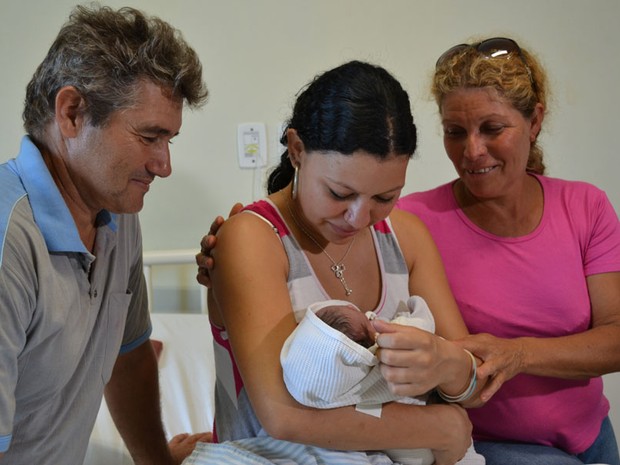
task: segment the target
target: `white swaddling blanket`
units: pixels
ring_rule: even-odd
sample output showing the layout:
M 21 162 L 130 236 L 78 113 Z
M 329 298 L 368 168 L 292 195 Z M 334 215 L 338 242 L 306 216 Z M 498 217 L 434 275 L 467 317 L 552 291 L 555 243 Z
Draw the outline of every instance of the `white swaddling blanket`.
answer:
M 378 411 L 380 417 L 380 404 L 393 401 L 411 404 L 425 405 L 425 399 L 396 396 L 391 393 L 385 380 L 380 372 L 378 359 L 374 355 L 375 346 L 368 349 L 357 343 L 341 332 L 331 327 L 315 315 L 317 311 L 328 306 L 348 305 L 357 308 L 349 302 L 337 300 L 328 300 L 310 305 L 297 327 L 285 341 L 281 354 L 284 380 L 288 390 L 297 401 L 305 405 L 317 408 L 332 408 L 349 405 L 356 405 L 358 410 L 370 414 L 374 411 Z M 434 318 L 425 300 L 418 296 L 411 296 L 402 310 L 398 311 L 391 323 L 413 326 L 434 334 L 435 328 Z M 418 448 L 416 449 L 389 449 L 384 451 L 394 464 L 413 465 L 429 465 L 434 463 L 434 457 L 430 449 Z M 458 465 L 485 465 L 485 458 L 476 453 L 472 444 Z M 371 312 L 365 314 L 371 319 L 377 317 Z
M 380 451 L 345 451 L 325 449 L 318 447 L 278 440 L 270 437 L 256 437 L 216 444 L 210 443 L 199 443 L 191 455 L 184 460 L 183 465 L 219 465 L 223 463 L 235 465 L 314 465 L 321 463 L 347 465 L 427 465 L 435 461 L 430 449 L 404 449 Z M 367 368 L 361 370 L 357 369 L 350 372 L 358 377 L 365 372 L 373 371 L 378 374 L 378 362 L 373 353 L 352 341 L 343 334 L 327 325 L 312 312 L 310 331 L 311 335 L 316 331 L 312 328 L 317 320 L 321 323 L 320 327 L 326 327 L 330 329 L 329 333 L 348 348 L 345 352 L 350 352 L 351 357 L 343 356 L 342 360 L 359 361 L 357 355 L 361 354 Z M 470 447 L 465 457 L 458 465 L 484 465 L 484 459 Z M 282 350 L 282 357 L 296 366 L 291 356 L 304 347 L 294 346 L 291 354 L 290 343 L 286 355 Z M 343 301 L 327 301 L 312 307 L 314 311 L 329 305 L 352 305 Z M 366 380 L 366 384 L 376 387 L 374 374 Z M 389 401 L 398 399 L 385 393 L 379 398 L 385 398 Z M 351 398 L 358 398 L 360 393 L 351 388 Z M 410 299 L 410 307 L 417 307 L 420 301 Z M 434 332 L 434 321 L 431 314 L 430 326 L 425 326 Z M 310 376 L 300 371 L 297 377 L 305 379 Z M 330 398 L 335 390 L 327 391 L 325 399 Z M 403 319 L 411 322 L 412 315 L 404 315 Z M 345 388 L 351 384 L 351 380 L 344 379 Z M 328 374 L 322 377 L 324 383 L 330 379 Z M 316 352 L 307 352 L 307 355 L 321 355 Z M 415 315 L 425 314 L 423 310 Z M 329 355 L 325 350 L 322 355 Z
M 304 317 L 286 341 L 281 352 L 281 361 L 285 383 L 292 396 L 299 402 L 305 405 L 317 408 L 332 408 L 356 404 L 359 411 L 380 416 L 381 404 L 392 401 L 425 405 L 425 400 L 407 397 L 396 396 L 390 392 L 386 381 L 380 372 L 378 359 L 374 355 L 373 348 L 368 349 L 357 343 L 341 332 L 331 327 L 315 315 L 317 311 L 328 306 L 348 305 L 357 308 L 349 302 L 334 300 L 330 300 L 310 305 Z M 393 322 L 414 326 L 434 332 L 434 319 L 425 301 L 421 297 L 413 296 L 407 301 L 407 311 L 399 312 Z M 392 449 L 384 452 L 397 463 L 412 465 L 431 465 L 434 461 L 434 457 L 430 449 Z M 372 312 L 368 312 L 370 318 L 376 317 Z
M 331 327 L 314 314 L 326 306 L 342 305 L 355 306 L 348 302 L 336 300 L 328 300 L 312 304 L 307 310 L 297 327 L 285 342 L 281 354 L 281 361 L 285 383 L 292 396 L 299 402 L 305 405 L 317 408 L 333 408 L 350 405 L 371 406 L 396 400 L 423 405 L 425 401 L 396 396 L 391 393 L 385 380 L 379 371 L 379 363 L 372 349 L 368 349 L 353 341 L 343 333 Z M 420 297 L 414 296 L 408 299 L 406 311 L 399 312 L 393 322 L 417 327 L 434 333 L 434 319 L 425 301 Z

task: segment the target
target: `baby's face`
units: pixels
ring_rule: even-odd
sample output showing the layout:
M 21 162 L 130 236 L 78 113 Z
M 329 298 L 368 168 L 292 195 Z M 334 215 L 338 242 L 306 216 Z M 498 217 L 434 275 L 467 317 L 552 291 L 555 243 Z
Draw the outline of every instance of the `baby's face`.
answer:
M 355 342 L 367 348 L 375 344 L 376 331 L 368 319 L 365 314 L 353 307 L 344 305 L 340 306 L 332 306 L 326 307 L 316 312 L 317 316 L 331 326 L 342 332 Z

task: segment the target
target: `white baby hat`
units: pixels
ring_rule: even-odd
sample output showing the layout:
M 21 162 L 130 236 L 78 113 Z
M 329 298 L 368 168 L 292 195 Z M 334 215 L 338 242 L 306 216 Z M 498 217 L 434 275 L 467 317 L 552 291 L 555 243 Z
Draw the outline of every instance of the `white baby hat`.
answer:
M 328 305 L 353 305 L 347 301 L 327 300 L 310 306 L 294 331 L 285 342 L 281 352 L 281 361 L 285 383 L 292 396 L 300 403 L 317 408 L 332 408 L 363 403 L 381 404 L 396 399 L 390 392 L 378 366 L 378 360 L 371 351 L 356 343 L 344 334 L 328 325 L 315 315 L 316 311 Z

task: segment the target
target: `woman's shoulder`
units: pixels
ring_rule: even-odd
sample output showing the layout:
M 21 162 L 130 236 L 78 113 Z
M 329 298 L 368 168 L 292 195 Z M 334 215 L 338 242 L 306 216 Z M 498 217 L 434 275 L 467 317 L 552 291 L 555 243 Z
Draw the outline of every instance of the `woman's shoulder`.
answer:
M 548 176 L 546 175 L 534 175 L 541 183 L 545 187 L 550 187 L 561 190 L 567 191 L 600 193 L 605 191 L 590 182 L 579 180 L 572 180 Z
M 247 211 L 254 212 L 263 216 L 268 217 L 272 217 L 277 216 L 277 211 L 274 205 L 267 199 L 262 199 L 246 205 L 242 209 L 242 211 Z
M 389 216 L 392 226 L 393 231 L 401 246 L 404 252 L 410 247 L 416 247 L 423 243 L 431 237 L 428 229 L 425 223 L 421 220 L 419 216 L 411 212 L 398 209 L 394 209 Z
M 396 206 L 398 209 L 419 215 L 423 215 L 430 211 L 448 209 L 456 205 L 452 191 L 452 187 L 455 181 L 452 181 L 429 190 L 416 192 L 408 194 L 400 198 Z
M 240 212 L 227 219 L 217 231 L 217 245 L 212 249 L 212 254 L 216 262 L 228 268 L 229 272 L 241 275 L 246 272 L 258 270 L 265 271 L 264 275 L 281 276 L 278 270 L 285 272 L 288 265 L 287 258 L 278 229 L 266 218 L 249 209 Z
M 273 231 L 281 237 L 288 235 L 290 231 L 277 205 L 270 199 L 264 199 L 252 203 L 244 207 L 242 211 L 252 213 L 259 218 L 268 224 L 269 224 Z
M 269 240 L 272 238 L 288 234 L 288 230 L 277 209 L 272 203 L 267 200 L 262 200 L 246 205 L 239 213 L 227 219 L 218 231 L 218 244 L 223 240 L 237 241 L 240 249 L 244 243 L 246 238 L 251 244 L 256 244 L 260 240 L 265 239 Z
M 559 202 L 565 205 L 571 205 L 575 208 L 581 206 L 589 208 L 596 204 L 605 203 L 609 202 L 606 194 L 602 189 L 591 183 L 585 181 L 564 179 L 541 175 L 535 175 L 543 187 L 546 202 Z
M 415 227 L 424 226 L 418 215 L 416 213 L 398 208 L 394 208 L 390 214 L 389 219 L 395 231 L 403 227 Z

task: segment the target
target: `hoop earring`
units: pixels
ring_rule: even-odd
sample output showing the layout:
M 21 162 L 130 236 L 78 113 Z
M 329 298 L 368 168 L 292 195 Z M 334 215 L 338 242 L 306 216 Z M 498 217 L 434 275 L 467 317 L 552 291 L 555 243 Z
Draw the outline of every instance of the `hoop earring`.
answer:
M 296 164 L 296 166 L 294 166 L 294 174 L 293 178 L 292 191 L 291 190 L 292 196 L 292 200 L 296 200 L 297 199 L 298 191 L 298 176 L 299 168 Z

